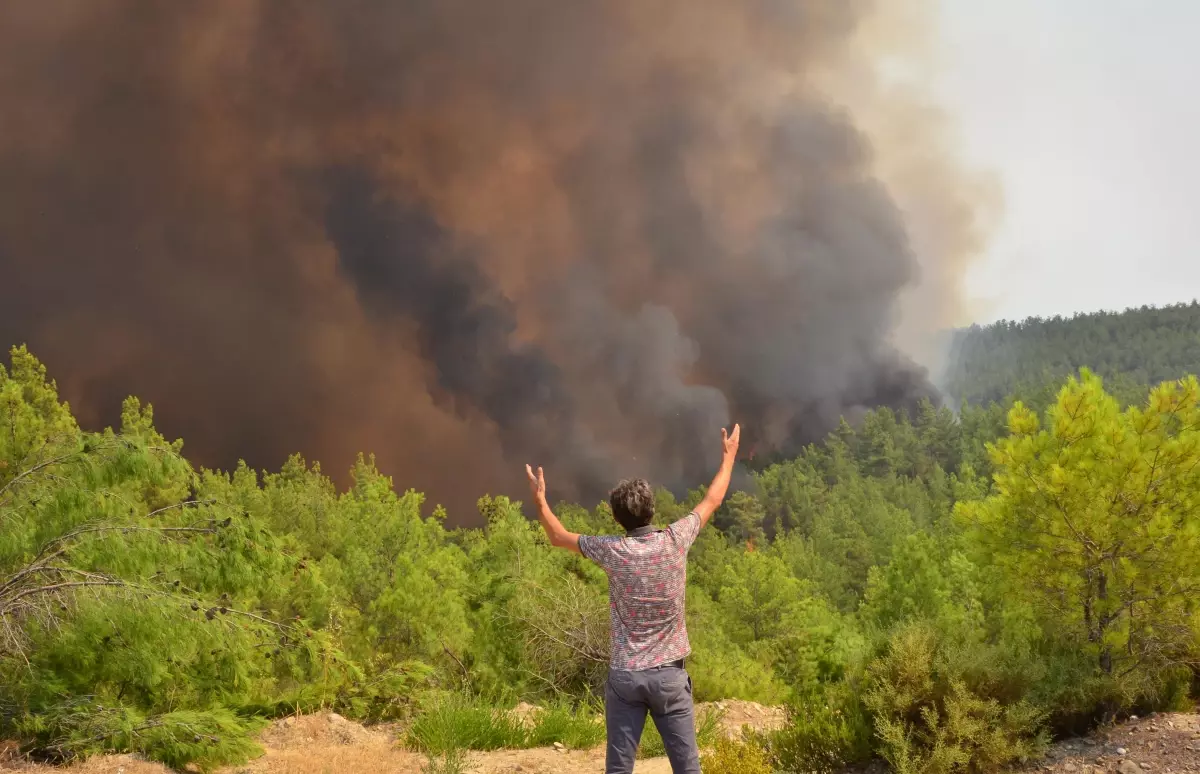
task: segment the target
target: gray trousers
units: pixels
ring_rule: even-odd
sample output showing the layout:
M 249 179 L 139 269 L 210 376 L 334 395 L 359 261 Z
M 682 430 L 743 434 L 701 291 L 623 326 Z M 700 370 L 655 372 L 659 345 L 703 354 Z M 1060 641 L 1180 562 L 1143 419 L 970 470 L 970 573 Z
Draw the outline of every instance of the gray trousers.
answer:
M 701 770 L 696 736 L 691 679 L 685 669 L 677 665 L 666 665 L 638 672 L 610 669 L 605 688 L 605 709 L 607 733 L 606 774 L 631 774 L 648 712 L 663 740 L 674 774 L 699 774 Z

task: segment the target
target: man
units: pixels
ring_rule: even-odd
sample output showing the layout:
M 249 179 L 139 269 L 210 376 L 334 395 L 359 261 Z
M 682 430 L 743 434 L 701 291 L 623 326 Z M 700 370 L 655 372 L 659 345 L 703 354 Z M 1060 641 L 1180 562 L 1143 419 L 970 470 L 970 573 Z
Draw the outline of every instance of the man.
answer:
M 696 536 L 725 498 L 740 439 L 740 426 L 736 424 L 731 435 L 722 429 L 723 461 L 704 498 L 690 514 L 661 531 L 651 526 L 655 498 L 647 481 L 640 479 L 623 481 L 609 494 L 613 515 L 627 533 L 623 536 L 586 536 L 566 531 L 547 503 L 543 469 L 526 466 L 528 479 L 542 525 L 552 545 L 580 553 L 600 565 L 609 577 L 611 662 L 605 693 L 607 739 L 606 774 L 631 774 L 648 712 L 662 737 L 674 773 L 700 773 L 691 683 L 683 661 L 691 652 L 685 624 L 686 555 Z

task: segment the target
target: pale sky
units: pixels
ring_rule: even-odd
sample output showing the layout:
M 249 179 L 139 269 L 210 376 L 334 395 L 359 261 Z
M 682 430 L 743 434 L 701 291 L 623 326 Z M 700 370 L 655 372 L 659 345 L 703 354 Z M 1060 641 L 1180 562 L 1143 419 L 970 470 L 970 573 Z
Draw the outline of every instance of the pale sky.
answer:
M 1200 297 L 1200 50 L 1200 0 L 942 0 L 941 24 L 948 66 L 937 92 L 956 118 L 970 160 L 999 173 L 1006 200 L 1005 216 L 988 254 L 969 276 L 968 293 L 979 301 L 978 321 L 1172 303 Z

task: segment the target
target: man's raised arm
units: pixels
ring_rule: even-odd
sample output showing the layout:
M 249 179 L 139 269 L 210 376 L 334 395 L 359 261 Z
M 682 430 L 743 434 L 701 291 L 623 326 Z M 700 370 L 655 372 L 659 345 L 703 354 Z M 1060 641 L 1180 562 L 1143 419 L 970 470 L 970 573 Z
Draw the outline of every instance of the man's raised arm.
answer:
M 550 507 L 546 498 L 546 489 L 543 471 L 540 466 L 535 475 L 531 466 L 527 464 L 526 469 L 531 492 L 538 512 L 538 517 L 550 541 L 553 546 L 565 548 L 579 554 L 579 534 L 568 532 L 563 526 Z
M 701 528 L 707 524 L 715 510 L 722 504 L 728 488 L 740 440 L 740 424 L 735 424 L 732 434 L 727 434 L 726 430 L 722 427 L 723 459 L 720 468 L 711 483 L 704 498 L 695 509 L 695 513 L 699 516 Z

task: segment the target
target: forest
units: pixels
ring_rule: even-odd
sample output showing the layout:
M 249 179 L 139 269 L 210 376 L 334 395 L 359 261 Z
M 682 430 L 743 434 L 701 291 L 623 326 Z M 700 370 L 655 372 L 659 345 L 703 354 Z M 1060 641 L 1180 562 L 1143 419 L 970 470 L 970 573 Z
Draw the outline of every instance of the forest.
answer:
M 1183 377 L 1200 369 L 1200 301 L 1161 307 L 1144 307 L 1117 312 L 1096 312 L 1069 317 L 1031 318 L 1020 322 L 1003 321 L 987 326 L 971 326 L 953 334 L 945 389 L 954 400 L 980 404 L 1003 401 L 1011 395 L 1052 392 L 1061 381 L 1085 367 L 1105 379 L 1107 389 L 1121 400 L 1136 400 L 1151 385 Z
M 738 698 L 787 706 L 789 723 L 780 731 L 749 736 L 727 757 L 750 762 L 737 771 L 828 771 L 878 757 L 902 774 L 997 770 L 1035 755 L 1051 740 L 1133 712 L 1190 706 L 1200 684 L 1200 383 L 1200 308 L 1194 305 L 971 328 L 960 335 L 949 390 L 961 403 L 924 403 L 911 416 L 880 407 L 789 459 L 752 472 L 751 484 L 732 494 L 690 553 L 687 604 L 696 700 Z M 172 766 L 208 769 L 257 756 L 256 733 L 272 717 L 325 708 L 365 722 L 404 720 L 435 771 L 461 749 L 503 744 L 597 743 L 597 707 L 608 656 L 606 576 L 582 557 L 550 548 L 529 507 L 480 492 L 481 529 L 449 528 L 445 511 L 359 457 L 349 487 L 340 491 L 317 463 L 293 456 L 279 471 L 198 469 L 155 428 L 152 408 L 127 398 L 118 428 L 82 430 L 35 354 L 16 346 L 0 377 L 0 732 L 37 760 L 64 761 L 104 751 L 134 751 Z M 498 732 L 503 710 L 520 700 L 551 707 L 553 719 L 516 740 Z M 616 533 L 606 505 L 562 503 L 555 508 L 569 530 Z M 698 489 L 681 498 L 659 492 L 658 521 L 669 524 L 704 495 Z

